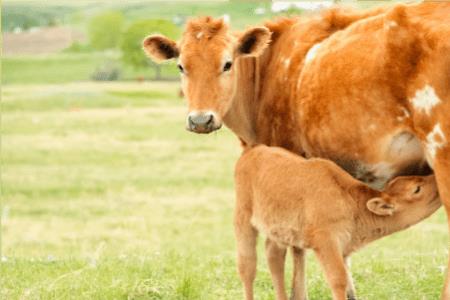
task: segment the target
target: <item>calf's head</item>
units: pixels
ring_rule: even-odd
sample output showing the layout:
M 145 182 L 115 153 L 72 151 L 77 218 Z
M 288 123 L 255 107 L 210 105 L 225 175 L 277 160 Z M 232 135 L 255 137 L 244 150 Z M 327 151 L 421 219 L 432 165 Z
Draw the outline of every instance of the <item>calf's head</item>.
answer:
M 393 179 L 386 187 L 379 197 L 373 198 L 366 202 L 367 208 L 376 215 L 383 216 L 389 216 L 389 221 L 396 227 L 405 228 L 414 224 L 429 216 L 439 208 L 441 204 L 434 175 L 428 176 L 403 176 Z
M 220 128 L 222 124 L 222 119 L 229 109 L 236 90 L 236 71 L 235 62 L 237 58 L 244 56 L 259 56 L 270 41 L 270 31 L 264 27 L 251 28 L 241 34 L 237 35 L 230 33 L 226 22 L 222 19 L 212 19 L 211 16 L 192 20 L 188 22 L 181 39 L 178 43 L 160 35 L 150 35 L 143 42 L 144 51 L 155 61 L 163 61 L 171 59 L 177 59 L 177 64 L 181 74 L 182 88 L 188 104 L 188 114 L 186 124 L 188 130 L 198 133 L 209 133 Z

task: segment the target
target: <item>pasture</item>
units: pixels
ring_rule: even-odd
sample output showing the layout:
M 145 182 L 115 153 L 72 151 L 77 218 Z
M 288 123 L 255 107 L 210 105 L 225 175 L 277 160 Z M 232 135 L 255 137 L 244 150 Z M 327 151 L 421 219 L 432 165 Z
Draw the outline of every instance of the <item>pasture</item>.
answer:
M 185 108 L 183 101 L 178 98 L 178 83 L 82 83 L 10 85 L 2 86 L 2 257 L 0 265 L 0 299 L 241 299 L 241 286 L 236 272 L 232 217 L 234 201 L 233 168 L 240 151 L 238 140 L 226 128 L 212 135 L 195 135 L 184 130 Z M 352 268 L 359 299 L 419 300 L 439 298 L 447 259 L 448 238 L 445 214 L 441 208 L 436 214 L 412 228 L 374 243 L 353 256 Z M 310 299 L 330 299 L 330 294 L 314 257 L 309 254 L 307 272 Z M 260 238 L 258 270 L 255 291 L 258 299 L 274 299 L 273 292 Z

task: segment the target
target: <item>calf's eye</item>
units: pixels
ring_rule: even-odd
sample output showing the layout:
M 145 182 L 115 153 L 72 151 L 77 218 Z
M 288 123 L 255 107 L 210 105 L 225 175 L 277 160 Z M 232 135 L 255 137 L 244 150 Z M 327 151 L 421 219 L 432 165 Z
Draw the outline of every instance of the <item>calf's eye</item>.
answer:
M 225 72 L 230 70 L 232 66 L 232 62 L 226 62 L 223 68 L 224 73 Z
M 183 67 L 179 64 L 177 66 L 180 72 L 183 73 L 184 73 L 184 71 Z
M 421 191 L 421 187 L 419 186 L 417 186 L 416 191 L 415 189 L 414 194 L 417 194 Z

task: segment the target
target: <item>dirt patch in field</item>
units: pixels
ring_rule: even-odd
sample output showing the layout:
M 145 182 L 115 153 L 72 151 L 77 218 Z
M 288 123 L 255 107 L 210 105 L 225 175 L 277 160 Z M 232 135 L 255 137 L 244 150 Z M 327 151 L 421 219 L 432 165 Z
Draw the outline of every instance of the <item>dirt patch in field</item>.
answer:
M 60 26 L 58 27 L 40 27 L 26 32 L 14 33 L 8 32 L 2 33 L 3 39 L 3 55 L 30 54 L 48 54 L 58 52 L 70 46 L 74 41 L 83 42 L 87 39 L 84 34 L 69 27 Z

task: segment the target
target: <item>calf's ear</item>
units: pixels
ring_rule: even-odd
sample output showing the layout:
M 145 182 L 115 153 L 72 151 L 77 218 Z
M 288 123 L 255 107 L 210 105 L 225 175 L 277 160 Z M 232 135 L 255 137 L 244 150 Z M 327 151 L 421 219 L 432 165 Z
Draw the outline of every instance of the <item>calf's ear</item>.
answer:
M 390 216 L 394 214 L 395 208 L 393 204 L 386 202 L 383 198 L 379 197 L 377 197 L 369 200 L 366 205 L 368 209 L 375 214 L 381 216 Z
M 265 27 L 255 27 L 249 29 L 242 34 L 238 39 L 236 51 L 237 55 L 250 56 L 257 56 L 261 54 L 270 42 L 271 32 Z
M 145 53 L 155 61 L 159 62 L 173 58 L 179 57 L 179 50 L 175 42 L 161 35 L 152 35 L 145 38 L 143 42 L 143 48 Z

